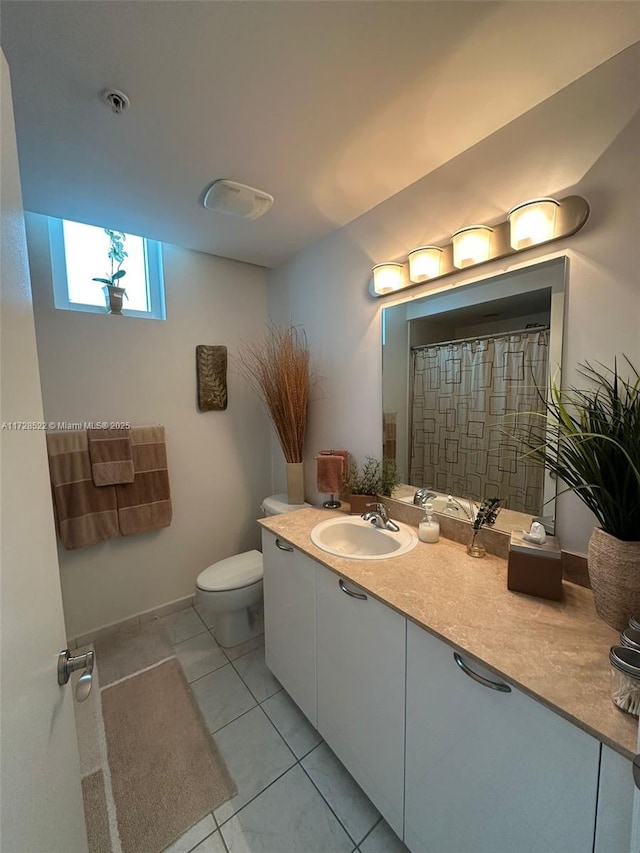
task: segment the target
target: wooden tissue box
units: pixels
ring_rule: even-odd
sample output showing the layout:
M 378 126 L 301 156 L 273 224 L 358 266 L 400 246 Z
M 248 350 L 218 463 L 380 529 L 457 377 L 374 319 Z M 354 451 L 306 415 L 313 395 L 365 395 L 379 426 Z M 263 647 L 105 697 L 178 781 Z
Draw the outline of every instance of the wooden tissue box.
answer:
M 520 533 L 512 531 L 508 557 L 507 585 L 509 590 L 547 599 L 558 600 L 562 599 L 562 569 L 561 552 L 555 537 L 547 536 L 545 544 L 539 545 L 525 541 Z

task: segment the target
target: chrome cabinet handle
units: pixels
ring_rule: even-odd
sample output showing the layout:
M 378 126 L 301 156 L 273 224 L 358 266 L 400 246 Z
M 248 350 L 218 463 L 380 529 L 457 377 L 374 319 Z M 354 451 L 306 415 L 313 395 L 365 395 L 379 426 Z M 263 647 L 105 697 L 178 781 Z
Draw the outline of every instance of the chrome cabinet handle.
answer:
M 67 648 L 59 652 L 57 671 L 58 683 L 61 687 L 68 682 L 72 673 L 77 670 L 82 669 L 86 669 L 79 678 L 76 687 L 76 698 L 78 702 L 86 701 L 91 691 L 92 683 L 92 674 L 94 666 L 95 655 L 92 650 L 84 654 L 72 656 Z
M 634 756 L 632 766 L 632 770 L 634 782 L 636 787 L 640 789 L 640 754 Z
M 275 542 L 276 546 L 281 550 L 288 552 L 293 552 L 293 547 L 289 546 L 283 545 L 280 539 L 276 537 Z
M 343 592 L 352 597 L 356 598 L 360 600 L 367 600 L 368 596 L 362 593 L 357 593 L 347 588 L 342 578 L 339 578 L 339 584 L 340 588 Z
M 453 655 L 456 663 L 464 673 L 477 682 L 484 686 L 497 691 L 507 693 L 511 692 L 511 688 L 509 685 L 499 682 L 492 681 L 476 673 L 467 666 L 461 656 L 455 651 Z

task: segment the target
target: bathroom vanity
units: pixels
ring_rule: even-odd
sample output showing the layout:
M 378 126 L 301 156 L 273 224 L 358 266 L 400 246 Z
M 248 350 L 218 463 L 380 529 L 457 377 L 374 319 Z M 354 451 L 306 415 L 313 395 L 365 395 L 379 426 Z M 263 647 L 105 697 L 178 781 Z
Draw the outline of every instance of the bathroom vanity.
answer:
M 434 545 L 419 543 L 409 554 L 378 561 L 346 559 L 329 555 L 311 543 L 310 529 L 332 515 L 328 510 L 308 509 L 262 521 L 263 537 L 266 663 L 409 849 L 418 853 L 526 853 L 629 853 L 633 791 L 631 760 L 636 749 L 637 720 L 617 710 L 610 699 L 608 652 L 618 635 L 596 616 L 590 591 L 565 583 L 563 602 L 545 601 L 507 592 L 505 561 L 489 555 L 480 561 L 469 557 L 462 546 L 444 539 Z

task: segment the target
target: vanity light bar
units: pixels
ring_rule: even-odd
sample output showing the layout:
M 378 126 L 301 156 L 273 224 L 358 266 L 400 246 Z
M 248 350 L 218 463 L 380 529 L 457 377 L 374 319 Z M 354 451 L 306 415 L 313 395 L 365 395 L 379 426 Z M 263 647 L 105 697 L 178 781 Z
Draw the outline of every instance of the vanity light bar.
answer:
M 406 284 L 404 277 L 404 268 L 403 264 L 397 263 L 384 263 L 374 266 L 372 270 L 375 293 L 378 295 L 384 295 L 402 289 Z
M 425 246 L 412 250 L 408 256 L 408 277 L 406 273 L 407 265 L 399 262 L 378 264 L 373 269 L 373 279 L 369 289 L 376 298 L 450 275 L 466 268 L 516 254 L 535 246 L 551 242 L 577 233 L 585 224 L 589 215 L 589 203 L 581 196 L 570 196 L 563 199 L 539 198 L 523 202 L 510 210 L 507 219 L 491 227 L 483 225 L 469 226 L 454 233 L 449 243 L 443 247 Z

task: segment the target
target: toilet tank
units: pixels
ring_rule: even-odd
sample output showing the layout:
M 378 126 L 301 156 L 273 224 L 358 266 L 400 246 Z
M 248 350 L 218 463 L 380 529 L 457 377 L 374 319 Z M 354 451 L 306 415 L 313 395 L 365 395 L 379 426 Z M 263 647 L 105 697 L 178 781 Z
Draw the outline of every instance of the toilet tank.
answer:
M 270 496 L 264 499 L 261 508 L 266 517 L 272 516 L 301 509 L 312 506 L 308 503 L 298 504 L 289 504 L 287 501 L 287 495 L 283 493 Z

